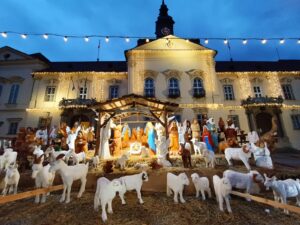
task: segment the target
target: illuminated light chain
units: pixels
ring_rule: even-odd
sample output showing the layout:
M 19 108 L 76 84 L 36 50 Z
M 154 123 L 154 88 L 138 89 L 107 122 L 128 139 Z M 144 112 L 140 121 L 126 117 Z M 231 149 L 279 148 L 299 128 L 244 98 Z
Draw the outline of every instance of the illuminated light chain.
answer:
M 100 38 L 104 38 L 106 42 L 109 42 L 110 37 L 111 38 L 117 38 L 126 39 L 124 40 L 129 43 L 130 39 L 145 39 L 147 43 L 151 39 L 156 39 L 156 37 L 134 36 L 111 35 L 99 35 L 95 34 L 83 35 L 70 35 L 55 33 L 28 33 L 30 32 L 22 33 L 14 31 L 1 31 L 1 36 L 4 38 L 8 38 L 8 34 L 19 35 L 21 36 L 21 38 L 25 39 L 30 36 L 40 36 L 47 40 L 50 36 L 63 38 L 65 42 L 65 37 L 70 38 L 82 38 L 86 41 L 92 38 L 98 39 Z M 269 41 L 273 41 L 271 40 L 277 41 L 281 45 L 285 44 L 286 41 L 290 40 L 294 40 L 296 44 L 300 44 L 300 37 L 284 37 L 286 38 L 280 37 L 281 38 L 275 37 L 263 38 L 253 37 L 249 38 L 245 37 L 230 37 L 226 38 L 222 37 L 214 37 L 210 38 L 200 37 L 184 37 L 184 38 L 187 42 L 193 39 L 198 39 L 203 40 L 204 44 L 209 44 L 209 40 L 217 40 L 222 41 L 226 46 L 229 42 L 234 41 L 240 41 L 244 45 L 248 44 L 248 41 L 251 40 L 259 41 L 263 44 L 265 44 Z M 171 38 L 173 37 L 169 37 L 169 39 L 178 39 L 177 37 Z

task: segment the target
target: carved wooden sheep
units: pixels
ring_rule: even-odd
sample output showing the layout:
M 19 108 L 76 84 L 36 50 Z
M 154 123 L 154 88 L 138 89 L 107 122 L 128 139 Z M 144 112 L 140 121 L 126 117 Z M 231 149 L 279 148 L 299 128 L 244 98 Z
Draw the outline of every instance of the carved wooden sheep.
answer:
M 99 157 L 98 155 L 97 155 L 93 157 L 92 160 L 92 164 L 94 168 L 97 168 L 100 162 Z
M 229 213 L 233 213 L 232 212 L 229 200 L 231 189 L 232 191 L 232 187 L 228 178 L 221 178 L 217 175 L 214 175 L 213 178 L 213 182 L 216 198 L 217 202 L 219 203 L 219 207 L 221 211 L 224 211 L 223 206 L 224 198 L 225 200 L 227 209 Z
M 11 164 L 7 167 L 6 172 L 6 174 L 4 180 L 4 187 L 2 193 L 4 195 L 6 195 L 8 191 L 9 194 L 13 193 L 16 194 L 17 192 L 18 185 L 20 177 L 20 174 L 17 167 L 19 166 L 16 164 Z
M 209 181 L 207 177 L 198 177 L 200 176 L 196 173 L 193 173 L 191 176 L 193 182 L 196 190 L 196 198 L 200 197 L 199 196 L 199 192 L 201 192 L 202 198 L 202 200 L 206 200 L 205 194 L 205 190 L 208 194 L 209 198 L 211 198 L 211 190 L 209 186 Z
M 51 166 L 49 170 L 50 173 L 58 171 L 60 173 L 63 183 L 63 193 L 61 197 L 60 202 L 64 202 L 69 203 L 70 201 L 70 195 L 73 182 L 73 181 L 81 179 L 81 185 L 80 190 L 77 196 L 79 198 L 80 198 L 85 190 L 86 181 L 86 177 L 88 172 L 88 167 L 89 167 L 88 163 L 86 164 L 78 164 L 73 166 L 69 166 L 61 159 L 65 156 L 63 154 L 58 156 L 56 161 Z M 67 192 L 67 199 L 66 196 L 66 190 Z
M 123 186 L 122 190 L 119 193 L 122 203 L 122 204 L 126 204 L 125 200 L 124 199 L 124 195 L 126 192 L 127 191 L 136 190 L 137 194 L 137 198 L 139 199 L 139 203 L 142 204 L 144 203 L 141 196 L 141 190 L 143 182 L 147 182 L 148 180 L 148 175 L 146 171 L 142 171 L 141 173 L 137 174 L 120 177 L 119 179 L 121 182 Z
M 195 155 L 203 155 L 203 151 L 207 149 L 206 143 L 204 142 L 200 142 L 198 141 L 194 138 L 191 140 L 194 146 Z
M 300 184 L 299 179 L 295 180 L 291 179 L 283 180 L 279 180 L 274 176 L 270 178 L 266 176 L 268 175 L 264 174 L 265 179 L 264 186 L 265 184 L 267 190 L 271 187 L 273 191 L 274 196 L 274 200 L 277 201 L 281 200 L 281 203 L 286 204 L 287 202 L 287 198 L 290 197 L 296 197 L 297 201 L 296 205 L 300 206 Z M 286 209 L 284 209 L 284 213 L 289 214 L 289 211 Z
M 128 160 L 128 156 L 125 154 L 123 154 L 118 160 L 117 158 L 116 165 L 118 167 L 120 167 L 120 170 L 124 170 L 126 165 L 126 161 Z
M 206 149 L 204 150 L 203 151 L 203 156 L 206 166 L 207 169 L 210 165 L 211 168 L 215 168 L 216 160 L 215 155 L 213 151 L 210 151 Z
M 171 191 L 173 191 L 174 195 L 174 202 L 177 203 L 178 203 L 178 195 L 179 193 L 181 203 L 185 203 L 185 199 L 184 201 L 183 196 L 184 185 L 188 186 L 189 184 L 189 180 L 186 174 L 185 173 L 181 173 L 177 176 L 169 172 L 167 174 L 167 186 L 166 190 L 167 196 L 171 196 Z
M 223 177 L 224 177 L 228 178 L 232 186 L 238 189 L 242 189 L 246 190 L 246 193 L 250 194 L 251 192 L 251 188 L 253 188 L 255 182 L 256 183 L 264 183 L 264 179 L 262 175 L 257 171 L 253 170 L 247 173 L 242 173 L 231 170 L 227 170 L 223 172 Z M 249 201 L 251 201 L 251 199 L 246 199 Z
M 101 204 L 102 212 L 102 218 L 103 222 L 106 222 L 107 220 L 106 205 L 108 205 L 108 213 L 113 213 L 112 206 L 112 201 L 115 197 L 117 192 L 121 193 L 119 192 L 121 191 L 123 187 L 120 180 L 116 179 L 109 181 L 106 177 L 102 177 L 97 180 L 97 185 L 96 192 L 94 198 L 94 209 L 97 211 L 100 204 Z
M 251 150 L 249 145 L 248 144 L 244 144 L 242 148 L 226 148 L 225 151 L 225 157 L 229 165 L 229 166 L 233 166 L 232 165 L 231 159 L 238 160 L 242 161 L 248 170 L 251 170 L 251 168 L 248 162 L 248 160 L 251 156 Z
M 8 148 L 4 149 L 4 154 L 0 156 L 0 173 L 2 170 L 6 170 L 10 164 L 15 164 L 17 159 L 17 152 L 13 151 L 13 149 L 11 148 Z
M 44 167 L 42 163 L 44 156 L 45 158 L 44 154 L 43 154 L 35 160 L 34 164 L 32 166 L 32 178 L 35 179 L 35 187 L 38 188 L 46 188 L 52 185 L 55 176 L 55 172 L 50 173 L 49 171 L 50 167 L 50 163 L 45 166 Z M 35 199 L 35 203 L 40 203 L 38 202 L 44 203 L 46 200 L 46 194 L 42 194 L 41 202 L 40 199 L 40 195 L 36 195 Z

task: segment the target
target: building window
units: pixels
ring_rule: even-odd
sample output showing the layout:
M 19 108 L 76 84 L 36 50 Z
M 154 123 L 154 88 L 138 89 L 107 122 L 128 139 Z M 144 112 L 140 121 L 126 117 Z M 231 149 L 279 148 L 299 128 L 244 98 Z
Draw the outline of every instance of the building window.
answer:
M 254 94 L 256 98 L 262 97 L 262 90 L 260 86 L 253 86 L 253 88 Z
M 8 133 L 10 135 L 16 135 L 17 134 L 18 126 L 19 123 L 15 121 L 12 121 L 11 123 L 10 121 Z
M 203 86 L 203 82 L 202 79 L 198 78 L 195 78 L 193 84 L 193 97 L 199 98 L 201 97 L 205 97 L 205 91 Z
M 234 96 L 233 86 L 231 85 L 223 85 L 224 95 L 225 100 L 233 100 L 235 99 Z
M 174 78 L 171 78 L 169 81 L 169 98 L 175 98 L 180 97 L 180 94 L 179 83 L 178 79 Z
M 87 99 L 87 87 L 80 87 L 79 92 L 79 98 L 82 99 Z
M 197 120 L 201 128 L 201 131 L 203 127 L 201 126 L 204 125 L 206 125 L 206 121 L 205 124 L 202 123 L 204 123 L 204 119 L 207 119 L 207 114 L 197 114 Z
M 300 130 L 300 114 L 294 114 L 296 115 L 291 115 L 291 117 L 293 125 L 294 130 Z
M 289 84 L 283 84 L 282 87 L 282 91 L 283 89 L 284 96 L 286 100 L 295 100 L 294 94 L 293 93 L 292 86 Z
M 56 87 L 54 86 L 47 86 L 46 88 L 45 97 L 45 101 L 55 101 L 55 93 Z
M 119 86 L 115 85 L 111 86 L 109 88 L 109 98 L 111 99 L 118 98 L 119 96 Z
M 228 120 L 232 120 L 232 121 L 236 128 L 240 128 L 239 117 L 238 115 L 228 115 Z
M 177 122 L 181 122 L 181 115 L 177 114 L 175 115 L 175 119 Z
M 11 87 L 10 93 L 9 97 L 8 104 L 16 104 L 17 99 L 19 90 L 19 86 L 21 85 L 18 84 L 13 84 Z
M 148 78 L 146 79 L 145 80 L 144 89 L 144 93 L 145 97 L 155 97 L 155 91 L 154 80 L 152 78 Z

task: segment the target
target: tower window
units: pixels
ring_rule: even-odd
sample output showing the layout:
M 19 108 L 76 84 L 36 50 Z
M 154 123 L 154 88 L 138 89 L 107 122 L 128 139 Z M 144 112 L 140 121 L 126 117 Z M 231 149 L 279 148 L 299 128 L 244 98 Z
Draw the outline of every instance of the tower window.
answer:
M 223 85 L 224 95 L 225 100 L 234 100 L 234 95 L 233 86 L 231 85 Z
M 80 87 L 79 92 L 79 98 L 82 99 L 87 99 L 87 87 Z
M 45 97 L 45 101 L 54 101 L 55 95 L 55 91 L 56 87 L 54 86 L 47 86 L 46 88 Z
M 113 85 L 109 87 L 109 98 L 111 99 L 120 97 L 119 96 L 119 86 L 115 85 Z
M 253 88 L 254 94 L 256 98 L 262 97 L 262 90 L 260 86 L 253 86 Z
M 283 84 L 282 87 L 283 93 L 286 100 L 295 100 L 295 98 L 293 92 L 292 86 L 289 84 Z

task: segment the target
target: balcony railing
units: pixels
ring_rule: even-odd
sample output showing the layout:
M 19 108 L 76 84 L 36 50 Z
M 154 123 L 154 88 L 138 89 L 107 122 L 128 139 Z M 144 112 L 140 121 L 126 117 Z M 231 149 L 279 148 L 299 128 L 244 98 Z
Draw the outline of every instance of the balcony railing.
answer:
M 281 106 L 284 100 L 282 96 L 274 97 L 267 97 L 269 96 L 261 97 L 250 97 L 250 95 L 247 99 L 243 100 L 242 99 L 241 105 L 245 107 L 250 106 Z
M 89 99 L 79 99 L 81 98 L 73 99 L 67 99 L 63 98 L 59 103 L 59 107 L 62 108 L 86 108 L 90 106 L 95 105 L 97 102 L 95 98 Z

